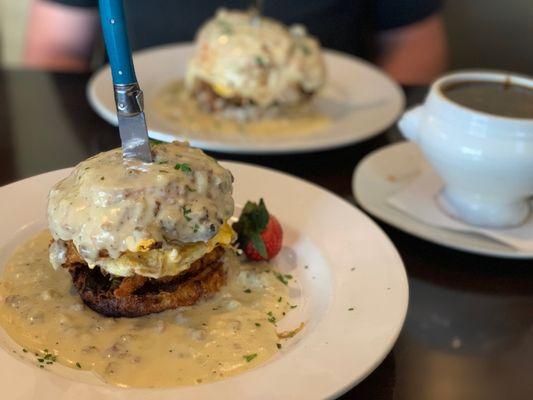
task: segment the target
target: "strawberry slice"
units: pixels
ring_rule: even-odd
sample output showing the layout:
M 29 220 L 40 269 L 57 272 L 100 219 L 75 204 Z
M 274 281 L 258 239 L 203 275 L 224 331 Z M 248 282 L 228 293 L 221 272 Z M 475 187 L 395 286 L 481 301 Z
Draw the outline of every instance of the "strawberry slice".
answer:
M 261 198 L 258 204 L 253 202 L 248 201 L 242 211 L 238 221 L 233 224 L 233 228 L 238 234 L 239 247 L 242 249 L 249 259 L 256 261 L 265 260 L 269 260 L 276 256 L 281 249 L 282 245 L 283 234 L 281 226 L 277 219 L 269 213 L 263 200 Z

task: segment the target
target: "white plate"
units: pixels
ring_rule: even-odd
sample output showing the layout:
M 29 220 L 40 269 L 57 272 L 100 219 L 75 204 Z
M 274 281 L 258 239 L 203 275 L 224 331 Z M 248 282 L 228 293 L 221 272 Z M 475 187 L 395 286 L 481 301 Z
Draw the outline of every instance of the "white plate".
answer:
M 234 398 L 273 399 L 322 399 L 339 395 L 359 382 L 378 366 L 391 349 L 402 327 L 408 305 L 408 289 L 405 271 L 397 251 L 379 227 L 356 208 L 325 190 L 296 178 L 271 170 L 245 164 L 224 162 L 235 176 L 235 200 L 240 206 L 248 199 L 264 197 L 270 209 L 279 219 L 285 231 L 287 250 L 295 255 L 282 269 L 292 273 L 300 284 L 298 308 L 288 315 L 288 324 L 307 320 L 306 328 L 284 347 L 276 357 L 253 370 L 219 382 L 175 389 L 122 389 L 102 384 L 87 383 L 95 380 L 92 374 L 54 365 L 54 373 L 40 369 L 20 358 L 24 355 L 0 328 L 0 383 L 3 398 L 15 399 L 116 399 L 141 400 Z M 47 192 L 52 185 L 70 171 L 66 169 L 37 176 L 0 188 L 2 203 L 0 210 L 0 272 L 13 248 L 45 225 L 44 211 Z M 17 348 L 19 354 L 11 353 Z
M 352 182 L 352 190 L 355 198 L 360 205 L 374 216 L 406 232 L 432 242 L 456 249 L 478 254 L 511 258 L 533 258 L 533 253 L 520 251 L 478 234 L 454 231 L 428 225 L 398 210 L 387 203 L 387 199 L 397 192 L 402 190 L 421 174 L 431 168 L 416 145 L 410 142 L 401 142 L 384 147 L 366 156 L 357 166 L 354 172 Z
M 233 136 L 227 135 L 215 137 L 211 134 L 198 133 L 184 138 L 183 132 L 172 128 L 161 119 L 155 116 L 152 109 L 152 101 L 162 87 L 171 82 L 184 77 L 187 63 L 193 52 L 193 44 L 174 44 L 141 51 L 134 53 L 134 60 L 137 76 L 145 97 L 145 110 L 150 136 L 155 139 L 166 141 L 186 139 L 193 145 L 201 148 L 220 152 L 265 154 L 303 152 L 328 149 L 362 141 L 382 132 L 392 124 L 400 114 L 404 106 L 404 96 L 399 86 L 377 68 L 362 60 L 335 51 L 325 50 L 325 58 L 328 70 L 328 82 L 322 93 L 315 99 L 315 103 L 320 111 L 330 117 L 332 122 L 327 128 L 307 134 L 299 134 L 280 140 L 279 136 L 250 137 L 237 133 Z M 117 124 L 110 71 L 107 66 L 95 73 L 88 84 L 88 98 L 91 105 L 100 116 L 112 124 Z

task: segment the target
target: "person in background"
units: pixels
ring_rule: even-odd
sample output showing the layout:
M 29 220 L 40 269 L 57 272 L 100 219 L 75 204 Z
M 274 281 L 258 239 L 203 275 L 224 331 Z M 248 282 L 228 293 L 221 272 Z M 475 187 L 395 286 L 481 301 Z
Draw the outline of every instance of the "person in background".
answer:
M 288 24 L 301 23 L 320 40 L 323 46 L 366 58 L 380 66 L 401 84 L 424 84 L 431 81 L 445 70 L 447 63 L 447 44 L 438 0 L 290 0 L 264 0 L 263 14 Z M 25 53 L 25 62 L 28 67 L 67 71 L 79 71 L 88 70 L 95 46 L 99 38 L 99 23 L 96 0 L 33 0 L 30 11 Z M 165 43 L 191 41 L 200 25 L 214 14 L 217 8 L 250 8 L 251 0 L 128 0 L 124 2 L 132 48 L 136 50 Z

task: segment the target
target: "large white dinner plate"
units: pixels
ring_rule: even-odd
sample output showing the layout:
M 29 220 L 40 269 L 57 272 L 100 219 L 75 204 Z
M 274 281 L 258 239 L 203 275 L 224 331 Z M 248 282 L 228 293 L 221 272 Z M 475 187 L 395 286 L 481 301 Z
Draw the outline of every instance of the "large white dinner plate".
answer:
M 455 231 L 426 224 L 391 206 L 386 200 L 394 194 L 403 190 L 425 171 L 432 168 L 426 160 L 416 144 L 409 142 L 401 142 L 384 147 L 369 154 L 359 163 L 354 171 L 352 182 L 352 188 L 354 196 L 359 204 L 370 213 L 380 219 L 406 232 L 426 240 L 452 248 L 478 254 L 501 257 L 522 259 L 533 258 L 533 253 L 516 249 L 479 234 Z
M 183 78 L 185 74 L 187 63 L 193 52 L 193 44 L 173 44 L 136 52 L 133 56 L 138 79 L 144 92 L 146 117 L 150 136 L 155 139 L 166 141 L 188 139 L 192 145 L 209 150 L 236 153 L 290 153 L 323 150 L 358 142 L 378 134 L 390 126 L 400 114 L 404 106 L 404 96 L 399 86 L 377 68 L 366 61 L 331 50 L 324 51 L 328 72 L 327 86 L 315 100 L 316 107 L 333 121 L 326 128 L 305 134 L 288 135 L 283 137 L 277 135 L 249 136 L 241 134 L 216 136 L 211 133 L 196 133 L 185 136 L 183 131 L 166 122 L 154 112 L 152 104 L 161 88 L 173 81 Z M 101 117 L 113 124 L 117 124 L 110 69 L 106 66 L 94 74 L 88 85 L 88 96 L 90 104 Z
M 3 398 L 51 400 L 68 399 L 84 400 L 103 399 L 227 399 L 231 398 L 254 399 L 319 399 L 335 397 L 355 385 L 376 368 L 391 349 L 402 327 L 408 304 L 408 289 L 405 271 L 397 251 L 380 228 L 361 212 L 336 196 L 318 187 L 282 173 L 241 163 L 224 162 L 235 176 L 235 201 L 240 206 L 248 199 L 264 197 L 269 208 L 279 219 L 285 231 L 283 258 L 279 268 L 292 274 L 300 286 L 292 291 L 297 308 L 281 321 L 287 328 L 305 320 L 306 327 L 271 360 L 246 373 L 214 383 L 174 389 L 123 389 L 100 383 L 91 373 L 73 370 L 54 363 L 51 371 L 41 370 L 32 363 L 32 356 L 21 352 L 0 327 L 0 386 Z M 45 210 L 46 196 L 50 187 L 70 171 L 65 169 L 37 176 L 0 188 L 0 221 L 0 272 L 13 249 L 25 239 L 45 226 Z

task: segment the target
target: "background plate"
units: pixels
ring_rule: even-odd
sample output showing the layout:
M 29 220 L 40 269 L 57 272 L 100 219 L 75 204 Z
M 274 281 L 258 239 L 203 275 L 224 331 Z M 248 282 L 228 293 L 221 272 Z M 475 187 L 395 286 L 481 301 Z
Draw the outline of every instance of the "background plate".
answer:
M 238 393 L 239 398 L 268 399 L 322 399 L 339 395 L 366 377 L 387 355 L 398 336 L 405 317 L 408 301 L 408 289 L 405 271 L 397 251 L 379 227 L 360 211 L 327 191 L 296 178 L 271 170 L 239 163 L 225 162 L 224 166 L 230 169 L 235 177 L 235 201 L 240 206 L 247 200 L 264 197 L 270 209 L 279 219 L 285 231 L 284 256 L 279 262 L 281 270 L 292 273 L 299 286 L 293 294 L 298 307 L 281 322 L 292 326 L 301 321 L 306 321 L 306 328 L 290 342 L 270 361 L 246 373 L 214 383 L 175 389 L 122 389 L 98 383 L 92 374 L 63 367 L 55 364 L 45 371 L 35 367 L 32 355 L 23 353 L 0 328 L 0 383 L 3 398 L 51 400 L 66 399 L 87 400 L 100 399 L 157 400 L 232 398 Z M 37 176 L 0 188 L 0 197 L 6 206 L 0 208 L 0 272 L 14 247 L 45 226 L 45 209 L 47 193 L 51 186 L 68 173 L 68 168 Z
M 239 133 L 217 137 L 212 134 L 199 133 L 185 137 L 182 132 L 165 123 L 162 118 L 154 114 L 151 105 L 154 98 L 162 87 L 185 76 L 186 67 L 194 49 L 192 44 L 173 44 L 140 51 L 134 54 L 134 61 L 138 79 L 145 96 L 145 109 L 150 137 L 164 141 L 188 139 L 193 146 L 214 151 L 237 153 L 263 154 L 305 152 L 329 149 L 361 141 L 376 135 L 388 128 L 402 112 L 404 105 L 404 96 L 400 87 L 376 67 L 366 61 L 341 53 L 330 50 L 324 50 L 325 59 L 328 71 L 328 80 L 325 88 L 315 100 L 317 107 L 333 121 L 326 128 L 307 134 L 288 135 L 281 140 L 279 135 L 258 137 L 249 137 Z M 90 104 L 101 117 L 113 124 L 117 123 L 110 71 L 107 66 L 95 73 L 88 85 L 88 96 Z

